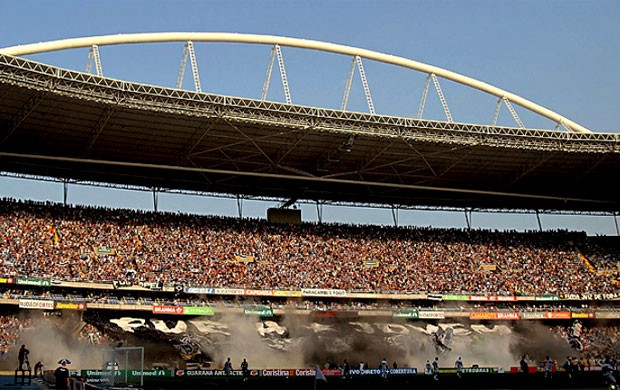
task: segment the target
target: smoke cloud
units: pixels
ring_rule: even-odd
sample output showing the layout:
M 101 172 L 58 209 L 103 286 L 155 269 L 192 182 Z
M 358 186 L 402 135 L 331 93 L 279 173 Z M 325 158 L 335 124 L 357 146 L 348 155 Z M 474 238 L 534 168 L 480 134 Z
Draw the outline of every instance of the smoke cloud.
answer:
M 480 366 L 505 367 L 516 366 L 521 355 L 527 354 L 531 361 L 542 361 L 547 354 L 561 361 L 565 356 L 577 354 L 566 341 L 552 333 L 549 325 L 532 321 L 496 322 L 485 324 L 462 321 L 415 321 L 391 318 L 365 317 L 354 318 L 288 314 L 270 319 L 240 314 L 228 314 L 216 317 L 185 318 L 173 317 L 165 318 L 170 333 L 162 332 L 161 323 L 156 328 L 146 315 L 144 325 L 129 331 L 111 324 L 115 312 L 100 312 L 95 316 L 84 316 L 85 320 L 113 335 L 125 345 L 145 346 L 146 369 L 157 363 L 167 363 L 172 368 L 184 368 L 184 361 L 180 357 L 178 347 L 182 338 L 189 334 L 213 368 L 221 368 L 229 356 L 237 370 L 243 358 L 247 358 L 251 369 L 308 367 L 317 364 L 323 366 L 330 362 L 341 366 L 346 358 L 354 368 L 362 361 L 376 368 L 382 359 L 397 363 L 399 367 L 415 367 L 422 370 L 426 361 L 438 356 L 442 367 L 452 367 L 458 357 L 462 357 L 466 367 L 476 364 Z M 30 362 L 42 361 L 47 369 L 54 369 L 59 359 L 67 358 L 72 361 L 71 369 L 100 369 L 106 358 L 101 350 L 110 346 L 97 346 L 78 339 L 79 332 L 85 323 L 77 312 L 64 312 L 62 317 L 33 316 L 33 331 L 24 332 L 19 344 L 26 344 L 30 351 Z M 453 333 L 448 350 L 438 349 L 430 337 L 433 332 L 440 334 Z M 2 368 L 13 370 L 17 365 L 17 346 L 1 364 Z M 187 334 L 173 334 L 172 329 L 186 329 Z M 182 328 L 177 321 L 184 321 Z

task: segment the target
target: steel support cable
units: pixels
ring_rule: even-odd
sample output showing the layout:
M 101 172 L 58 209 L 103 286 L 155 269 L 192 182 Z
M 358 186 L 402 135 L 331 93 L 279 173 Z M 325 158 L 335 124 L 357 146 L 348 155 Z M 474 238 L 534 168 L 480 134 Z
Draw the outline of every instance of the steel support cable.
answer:
M 184 46 L 181 61 L 180 68 L 178 76 L 176 85 L 177 89 L 181 89 L 182 87 L 185 71 L 187 65 L 188 53 L 188 44 L 187 42 Z
M 341 106 L 341 111 L 345 111 L 347 106 L 353 79 L 355 70 L 356 62 L 356 58 L 354 57 L 351 63 L 347 80 L 345 87 L 345 89 Z
M 276 52 L 281 78 L 282 83 L 284 91 L 286 103 L 288 104 L 292 104 L 292 101 L 288 81 L 285 68 L 284 62 L 280 46 L 276 44 Z
M 424 110 L 427 98 L 428 90 L 430 85 L 430 81 L 431 75 L 429 74 L 426 78 L 425 84 L 423 89 L 421 98 L 418 111 L 417 119 L 421 119 L 423 115 Z
M 201 84 L 199 74 L 195 52 L 193 42 L 188 40 L 187 45 L 189 55 L 193 78 L 195 90 L 197 92 L 202 92 Z
M 505 97 L 501 100 L 503 100 L 506 106 L 517 124 L 518 124 L 519 128 L 525 128 L 525 127 L 517 113 L 508 99 L 508 98 Z
M 275 58 L 276 47 L 274 46 L 271 51 L 269 64 L 268 65 L 267 71 L 264 84 L 262 90 L 261 101 L 265 101 L 267 97 L 270 84 L 271 77 L 273 69 L 273 66 Z
M 447 120 L 449 123 L 453 123 L 453 119 L 448 106 L 447 102 L 443 93 L 437 77 L 434 73 L 430 74 L 434 85 L 439 98 Z
M 370 113 L 374 115 L 375 114 L 375 110 L 370 90 L 367 79 L 365 73 L 362 61 L 360 56 L 355 56 L 355 58 L 360 75 L 361 80 L 366 99 Z

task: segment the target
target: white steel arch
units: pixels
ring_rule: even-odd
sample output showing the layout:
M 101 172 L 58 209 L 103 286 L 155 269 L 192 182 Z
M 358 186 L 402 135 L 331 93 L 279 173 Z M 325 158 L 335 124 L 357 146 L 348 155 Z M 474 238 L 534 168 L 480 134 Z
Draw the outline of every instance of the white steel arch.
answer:
M 486 83 L 445 69 L 397 56 L 360 48 L 326 42 L 296 38 L 266 35 L 213 32 L 162 32 L 158 33 L 146 33 L 124 34 L 84 37 L 58 40 L 0 48 L 0 53 L 14 56 L 18 56 L 85 47 L 125 44 L 169 42 L 223 42 L 257 44 L 276 45 L 329 52 L 339 54 L 355 56 L 403 67 L 441 77 L 487 93 L 506 100 L 549 119 L 573 131 L 583 133 L 592 133 L 589 129 L 555 112 L 519 96 Z

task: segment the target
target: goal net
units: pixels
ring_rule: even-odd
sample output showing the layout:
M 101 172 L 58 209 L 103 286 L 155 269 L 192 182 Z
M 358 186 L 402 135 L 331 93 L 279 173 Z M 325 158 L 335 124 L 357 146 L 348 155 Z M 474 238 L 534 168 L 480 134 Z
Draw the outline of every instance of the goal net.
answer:
M 139 387 L 143 386 L 144 360 L 144 347 L 118 347 L 111 349 L 103 350 L 102 382 L 111 387 Z

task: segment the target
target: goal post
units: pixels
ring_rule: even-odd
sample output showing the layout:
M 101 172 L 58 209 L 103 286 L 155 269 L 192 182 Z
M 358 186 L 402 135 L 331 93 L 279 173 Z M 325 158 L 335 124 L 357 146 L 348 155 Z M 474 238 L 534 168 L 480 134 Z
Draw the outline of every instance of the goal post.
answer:
M 116 347 L 111 349 L 107 349 L 103 351 L 103 355 L 102 379 L 105 379 L 109 386 L 116 386 L 120 385 L 131 386 L 143 386 L 144 366 L 144 347 Z

